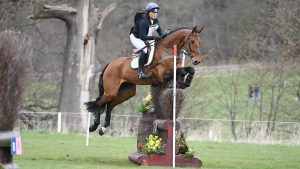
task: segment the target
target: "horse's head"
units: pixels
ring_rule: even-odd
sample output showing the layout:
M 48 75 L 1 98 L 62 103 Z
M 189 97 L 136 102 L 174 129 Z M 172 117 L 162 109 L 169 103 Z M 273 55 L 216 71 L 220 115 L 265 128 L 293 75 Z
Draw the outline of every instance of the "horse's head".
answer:
M 201 27 L 195 26 L 191 32 L 185 37 L 184 43 L 182 48 L 184 51 L 192 60 L 193 65 L 195 65 L 199 64 L 202 60 L 202 56 L 200 54 L 200 45 L 201 41 L 199 35 L 201 31 L 202 31 L 204 27 Z

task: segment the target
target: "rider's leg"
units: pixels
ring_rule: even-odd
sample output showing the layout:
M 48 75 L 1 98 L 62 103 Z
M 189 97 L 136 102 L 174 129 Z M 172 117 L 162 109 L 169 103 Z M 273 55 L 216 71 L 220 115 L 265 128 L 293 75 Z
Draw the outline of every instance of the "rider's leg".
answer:
M 143 51 L 141 51 L 139 58 L 139 63 L 138 74 L 138 78 L 142 79 L 144 78 L 148 78 L 152 75 L 148 73 L 146 73 L 144 71 L 144 66 L 147 62 L 148 61 L 148 57 L 146 53 Z
M 138 38 L 137 38 L 132 34 L 130 34 L 130 39 L 134 47 L 139 50 L 143 48 L 145 49 L 142 50 L 139 57 L 139 61 L 138 76 L 140 79 L 145 78 L 151 77 L 150 76 L 149 74 L 145 74 L 143 70 L 144 66 L 148 60 L 146 53 L 147 52 L 147 48 L 144 48 L 147 45 L 142 40 Z

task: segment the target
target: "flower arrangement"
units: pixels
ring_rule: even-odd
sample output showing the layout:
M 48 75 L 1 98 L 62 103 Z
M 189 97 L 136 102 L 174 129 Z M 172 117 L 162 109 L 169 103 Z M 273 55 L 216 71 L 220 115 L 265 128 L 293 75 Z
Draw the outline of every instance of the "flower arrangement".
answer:
M 161 144 L 162 140 L 163 139 L 158 136 L 154 134 L 148 134 L 150 135 L 146 137 L 145 142 L 142 147 L 142 152 L 146 154 L 161 154 L 162 152 L 162 146 Z
M 154 106 L 151 93 L 148 93 L 148 95 L 146 97 L 142 98 L 142 103 L 137 106 L 137 111 L 143 113 L 147 113 L 145 112 L 152 113 L 154 112 Z

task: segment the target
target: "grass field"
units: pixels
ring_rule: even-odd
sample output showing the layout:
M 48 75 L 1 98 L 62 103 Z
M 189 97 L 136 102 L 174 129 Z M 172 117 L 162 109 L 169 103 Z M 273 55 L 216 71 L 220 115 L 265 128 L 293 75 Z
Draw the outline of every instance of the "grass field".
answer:
M 128 160 L 128 154 L 135 151 L 136 142 L 136 138 L 132 137 L 108 137 L 92 136 L 88 147 L 85 146 L 85 136 L 76 134 L 63 135 L 47 133 L 26 133 L 22 132 L 23 150 L 23 155 L 14 157 L 14 161 L 19 165 L 21 169 L 102 169 L 149 168 L 166 168 L 164 167 L 141 167 L 133 163 Z M 293 169 L 300 168 L 300 147 L 294 146 L 266 145 L 235 144 L 229 143 L 202 142 L 188 142 L 194 149 L 196 157 L 200 158 L 203 162 L 202 169 L 278 169 Z

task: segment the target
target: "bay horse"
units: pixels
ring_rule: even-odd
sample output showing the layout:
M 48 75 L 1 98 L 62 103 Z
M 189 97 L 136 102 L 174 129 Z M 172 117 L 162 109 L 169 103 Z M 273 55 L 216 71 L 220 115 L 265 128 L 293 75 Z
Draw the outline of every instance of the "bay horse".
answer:
M 100 116 L 106 108 L 106 112 L 105 123 L 99 131 L 99 135 L 103 135 L 110 123 L 112 109 L 116 106 L 136 95 L 136 85 L 156 85 L 166 83 L 172 79 L 173 75 L 173 64 L 174 60 L 173 51 L 173 46 L 177 44 L 177 51 L 178 51 L 187 55 L 192 59 L 192 64 L 195 65 L 199 64 L 202 60 L 200 53 L 200 39 L 199 35 L 203 28 L 203 27 L 196 26 L 192 29 L 188 28 L 178 28 L 163 36 L 163 38 L 155 44 L 155 50 L 153 60 L 149 66 L 145 67 L 145 70 L 149 71 L 153 75 L 147 79 L 139 79 L 137 75 L 137 70 L 130 67 L 132 59 L 131 57 L 120 57 L 115 59 L 104 68 L 100 76 L 98 87 L 99 91 L 99 95 L 95 101 L 86 102 L 85 105 L 88 111 L 94 113 L 95 119 L 93 124 L 89 128 L 89 132 L 95 131 L 100 123 Z M 176 73 L 182 76 L 188 75 L 185 81 L 181 84 L 182 88 L 190 86 L 193 76 L 195 71 L 193 67 L 181 67 L 181 59 L 177 59 L 177 66 Z

